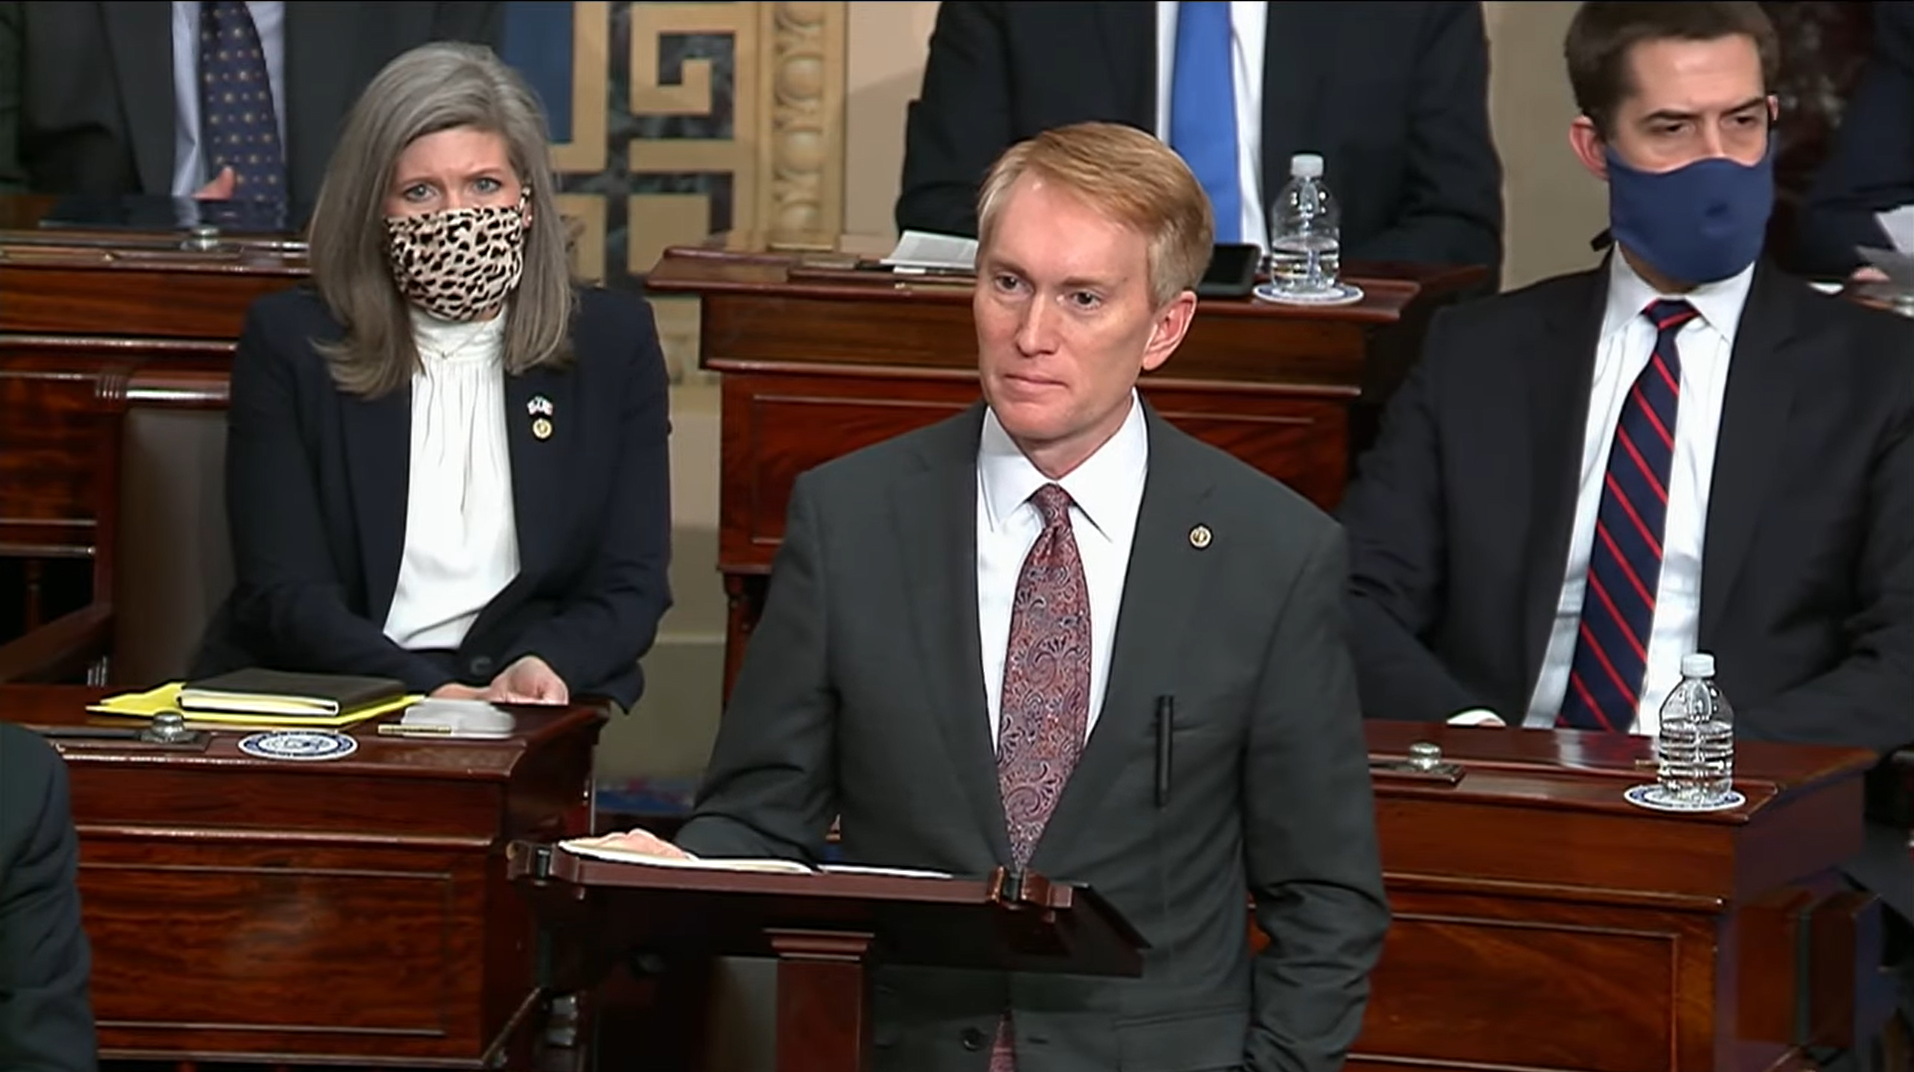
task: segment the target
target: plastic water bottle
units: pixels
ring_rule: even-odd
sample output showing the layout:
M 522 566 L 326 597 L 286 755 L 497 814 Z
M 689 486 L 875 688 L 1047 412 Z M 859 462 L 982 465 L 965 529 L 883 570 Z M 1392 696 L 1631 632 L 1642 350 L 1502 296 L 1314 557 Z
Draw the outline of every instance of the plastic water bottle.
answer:
M 1712 654 L 1694 653 L 1682 657 L 1681 680 L 1661 706 L 1656 749 L 1660 794 L 1673 802 L 1702 803 L 1723 800 L 1732 789 L 1734 758 L 1733 715 L 1731 707 L 1714 680 L 1715 666 Z
M 1270 278 L 1278 290 L 1299 295 L 1323 294 L 1336 288 L 1340 272 L 1339 209 L 1323 180 L 1324 159 L 1316 153 L 1298 153 L 1291 158 L 1291 178 L 1270 206 Z

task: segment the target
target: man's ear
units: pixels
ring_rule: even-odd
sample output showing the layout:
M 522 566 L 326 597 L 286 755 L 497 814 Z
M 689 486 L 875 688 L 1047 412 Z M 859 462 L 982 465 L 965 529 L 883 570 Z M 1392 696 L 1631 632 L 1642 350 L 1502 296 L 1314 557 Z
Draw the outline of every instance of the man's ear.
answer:
M 1577 158 L 1588 172 L 1604 182 L 1608 180 L 1607 144 L 1595 122 L 1586 115 L 1578 115 L 1571 123 L 1568 134 L 1570 145 Z
M 1141 366 L 1144 371 L 1152 371 L 1166 362 L 1183 340 L 1192 322 L 1197 305 L 1197 297 L 1193 291 L 1185 290 L 1176 297 L 1156 315 L 1151 338 L 1144 352 Z

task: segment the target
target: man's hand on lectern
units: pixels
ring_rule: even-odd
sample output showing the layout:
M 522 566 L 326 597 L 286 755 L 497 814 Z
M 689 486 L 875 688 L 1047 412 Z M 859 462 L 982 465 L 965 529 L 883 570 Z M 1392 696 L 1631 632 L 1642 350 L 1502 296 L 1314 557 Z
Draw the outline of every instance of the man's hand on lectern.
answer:
M 674 859 L 696 859 L 690 853 L 641 829 L 634 829 L 606 836 L 601 840 L 602 847 L 622 850 L 636 853 Z

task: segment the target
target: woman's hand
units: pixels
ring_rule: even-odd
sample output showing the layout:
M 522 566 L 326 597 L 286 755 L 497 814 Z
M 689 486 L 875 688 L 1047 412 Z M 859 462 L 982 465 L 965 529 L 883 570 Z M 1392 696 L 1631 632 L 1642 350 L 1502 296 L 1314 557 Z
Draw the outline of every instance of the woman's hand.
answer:
M 559 706 L 569 702 L 569 691 L 565 682 L 541 659 L 534 655 L 527 655 L 517 660 L 498 675 L 483 692 L 482 698 L 496 702 L 554 704 Z
M 486 698 L 485 690 L 455 682 L 449 682 L 431 691 L 428 697 L 439 699 L 468 700 L 477 700 Z

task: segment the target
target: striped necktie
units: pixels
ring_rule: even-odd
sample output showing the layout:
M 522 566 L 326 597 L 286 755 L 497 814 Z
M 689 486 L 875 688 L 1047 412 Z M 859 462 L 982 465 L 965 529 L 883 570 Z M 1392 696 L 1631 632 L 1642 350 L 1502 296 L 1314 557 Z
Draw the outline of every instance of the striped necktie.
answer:
M 1598 509 L 1582 611 L 1568 687 L 1557 723 L 1561 727 L 1628 732 L 1633 725 L 1647 668 L 1646 660 L 1663 557 L 1663 536 L 1680 392 L 1681 363 L 1675 337 L 1698 313 L 1685 301 L 1657 300 L 1644 310 L 1657 332 L 1652 355 L 1625 400 L 1609 455 Z

